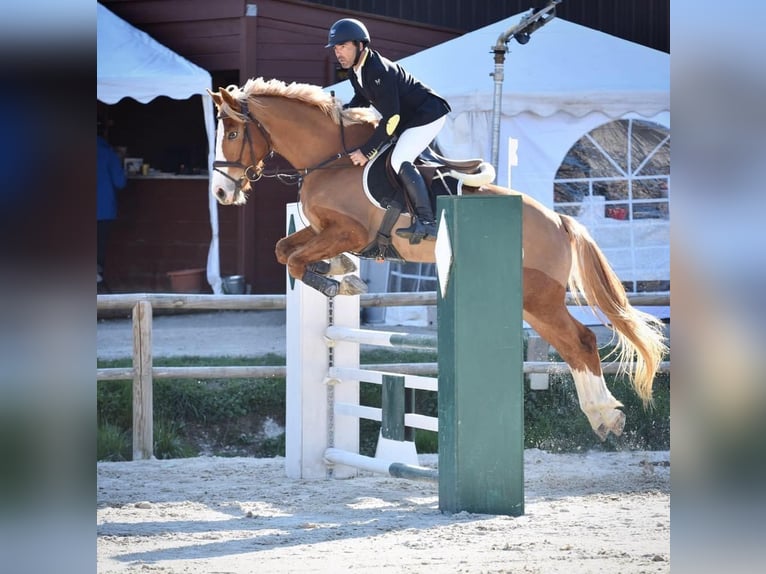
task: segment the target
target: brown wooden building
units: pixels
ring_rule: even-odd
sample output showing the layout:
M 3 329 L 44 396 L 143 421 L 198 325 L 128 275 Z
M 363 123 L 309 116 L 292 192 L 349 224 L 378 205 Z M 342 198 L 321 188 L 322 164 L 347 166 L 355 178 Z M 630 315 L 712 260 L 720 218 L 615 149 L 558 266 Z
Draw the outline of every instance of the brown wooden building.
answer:
M 369 29 L 376 48 L 394 61 L 462 34 L 533 7 L 540 8 L 547 2 L 476 0 L 438 1 L 434 0 L 340 1 L 311 2 L 287 0 L 101 0 L 110 10 L 185 58 L 211 72 L 214 88 L 260 76 L 327 86 L 338 81 L 337 69 L 330 50 L 323 49 L 330 24 L 342 17 L 360 17 Z M 182 102 L 161 97 L 146 105 L 127 99 L 109 107 L 99 104 L 99 113 L 109 124 L 108 140 L 115 146 L 124 147 L 126 155 L 140 158 L 162 172 L 162 176 L 132 177 L 118 196 L 118 218 L 113 227 L 108 250 L 106 280 L 112 291 L 168 291 L 167 271 L 205 267 L 210 239 L 206 168 L 207 144 L 198 96 Z M 279 293 L 284 291 L 284 268 L 275 261 L 273 247 L 284 234 L 284 205 L 297 199 L 297 188 L 264 179 L 256 184 L 246 207 L 219 206 L 221 276 L 243 274 L 254 293 Z M 667 52 L 669 44 L 669 0 L 564 0 L 557 9 L 558 16 Z

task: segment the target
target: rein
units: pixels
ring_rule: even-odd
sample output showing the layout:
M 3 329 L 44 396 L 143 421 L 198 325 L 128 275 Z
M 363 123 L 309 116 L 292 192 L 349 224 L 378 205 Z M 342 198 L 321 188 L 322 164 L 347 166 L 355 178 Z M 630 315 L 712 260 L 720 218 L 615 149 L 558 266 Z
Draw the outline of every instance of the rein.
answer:
M 311 167 L 287 170 L 276 169 L 272 170 L 264 169 L 263 164 L 266 160 L 273 157 L 275 153 L 270 135 L 258 119 L 251 115 L 246 102 L 240 102 L 240 110 L 243 116 L 256 125 L 268 146 L 268 150 L 263 159 L 259 161 L 260 167 L 252 165 L 246 166 L 241 162 L 245 149 L 245 145 L 249 146 L 251 158 L 255 157 L 252 138 L 249 131 L 246 127 L 239 155 L 236 161 L 213 161 L 213 169 L 233 182 L 239 191 L 242 179 L 235 179 L 219 168 L 236 167 L 243 170 L 244 176 L 249 182 L 254 183 L 263 177 L 270 178 L 275 178 L 285 185 L 295 185 L 302 186 L 303 179 L 315 170 L 326 169 L 328 165 L 348 155 L 345 143 L 345 134 L 342 118 L 340 122 L 341 141 L 343 148 L 343 152 L 334 155 Z M 332 169 L 348 168 L 352 166 L 338 166 Z

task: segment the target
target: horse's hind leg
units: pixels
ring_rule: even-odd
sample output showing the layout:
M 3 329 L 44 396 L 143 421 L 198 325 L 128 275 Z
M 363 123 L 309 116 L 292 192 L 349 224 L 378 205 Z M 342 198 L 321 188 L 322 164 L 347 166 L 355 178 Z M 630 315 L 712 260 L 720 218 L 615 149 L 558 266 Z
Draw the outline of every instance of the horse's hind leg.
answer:
M 595 334 L 571 316 L 565 305 L 565 288 L 540 272 L 532 270 L 524 270 L 524 318 L 538 333 L 556 349 L 569 366 L 574 380 L 581 409 L 587 417 L 594 432 L 604 441 L 610 432 L 617 436 L 621 435 L 625 422 L 625 414 L 619 409 L 622 405 L 611 393 L 607 387 L 603 377 L 597 343 Z

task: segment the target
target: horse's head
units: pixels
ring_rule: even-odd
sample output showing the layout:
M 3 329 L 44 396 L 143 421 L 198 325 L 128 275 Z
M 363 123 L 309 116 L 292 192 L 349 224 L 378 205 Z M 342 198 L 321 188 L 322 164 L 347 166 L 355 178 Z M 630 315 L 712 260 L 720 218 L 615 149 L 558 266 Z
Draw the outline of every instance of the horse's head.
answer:
M 269 135 L 258 121 L 250 115 L 246 99 L 238 99 L 227 89 L 219 88 L 218 93 L 208 90 L 217 108 L 218 123 L 216 137 L 216 156 L 213 164 L 212 185 L 213 193 L 219 203 L 226 205 L 233 204 L 241 205 L 245 203 L 251 187 L 251 183 L 259 179 L 263 169 L 263 160 L 273 151 Z

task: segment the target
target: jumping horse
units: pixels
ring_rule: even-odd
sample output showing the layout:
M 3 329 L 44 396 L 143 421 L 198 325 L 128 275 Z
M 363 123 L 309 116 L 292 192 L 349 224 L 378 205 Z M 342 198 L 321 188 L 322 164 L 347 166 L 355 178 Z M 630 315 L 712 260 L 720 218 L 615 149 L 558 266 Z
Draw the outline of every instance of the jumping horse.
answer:
M 222 204 L 244 204 L 252 183 L 265 176 L 293 179 L 300 184 L 300 207 L 310 225 L 277 241 L 275 252 L 278 261 L 286 266 L 290 275 L 330 296 L 360 294 L 367 286 L 354 275 L 347 275 L 340 282 L 330 276 L 347 274 L 355 269 L 344 253 L 367 255 L 378 237 L 387 211 L 370 199 L 364 187 L 365 167 L 354 166 L 346 154 L 363 144 L 375 128 L 376 116 L 368 109 L 343 109 L 334 96 L 317 86 L 258 78 L 248 80 L 243 87 L 232 86 L 210 93 L 218 110 L 216 157 L 212 179 L 214 196 Z M 594 309 L 599 309 L 616 335 L 617 359 L 645 406 L 651 405 L 653 380 L 667 349 L 659 320 L 634 308 L 627 299 L 623 285 L 584 226 L 571 217 L 557 213 L 527 195 L 489 183 L 478 183 L 469 179 L 461 186 L 463 195 L 518 195 L 523 201 L 523 319 L 556 349 L 569 366 L 575 383 L 580 406 L 595 433 L 603 440 L 611 433 L 620 436 L 626 422 L 621 403 L 610 393 L 603 377 L 595 333 L 573 318 L 566 306 L 567 287 Z M 389 242 L 400 260 L 415 262 L 434 262 L 434 242 L 423 241 L 414 245 L 392 233 Z M 264 162 L 276 152 L 294 166 L 292 170 L 267 170 Z M 394 228 L 407 227 L 409 214 L 402 212 L 393 222 Z

